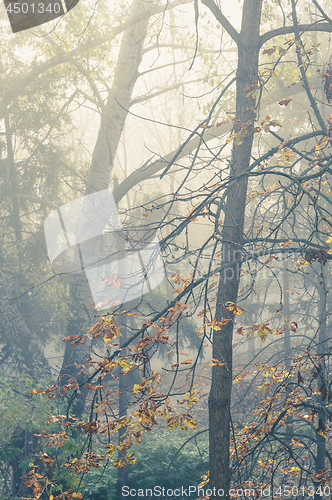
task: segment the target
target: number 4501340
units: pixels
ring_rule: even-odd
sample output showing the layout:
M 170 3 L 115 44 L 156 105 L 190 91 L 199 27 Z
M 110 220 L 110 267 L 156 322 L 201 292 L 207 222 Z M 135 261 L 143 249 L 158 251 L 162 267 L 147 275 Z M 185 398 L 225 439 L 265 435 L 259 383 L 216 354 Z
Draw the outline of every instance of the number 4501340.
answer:
M 26 14 L 30 11 L 32 13 L 42 13 L 47 12 L 52 13 L 59 14 L 61 9 L 61 3 L 53 3 L 55 4 L 50 3 L 46 5 L 43 3 L 37 3 L 33 2 L 29 4 L 27 3 L 12 2 L 6 7 L 6 11 L 10 13 L 18 14 L 23 13 L 21 14 Z
M 289 486 L 280 486 L 277 490 L 275 494 L 280 496 L 289 497 L 301 495 L 303 497 L 307 495 L 312 498 L 316 494 L 322 497 L 329 497 L 331 494 L 331 489 L 329 485 L 324 487 L 320 486 L 316 488 L 312 486 L 306 487 L 302 486 L 299 488 L 296 486 L 291 487 Z

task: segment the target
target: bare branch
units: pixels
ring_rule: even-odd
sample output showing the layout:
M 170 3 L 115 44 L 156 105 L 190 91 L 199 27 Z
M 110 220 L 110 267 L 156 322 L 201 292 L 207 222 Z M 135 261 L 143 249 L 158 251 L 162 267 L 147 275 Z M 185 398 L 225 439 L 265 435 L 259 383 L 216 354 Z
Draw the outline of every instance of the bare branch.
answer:
M 143 50 L 143 54 L 144 54 L 150 51 L 162 48 L 171 48 L 176 49 L 191 50 L 195 50 L 195 46 L 194 45 L 190 45 L 166 43 L 156 43 L 147 47 Z M 233 47 L 229 48 L 223 48 L 222 50 L 218 49 L 200 49 L 200 52 L 204 53 L 210 53 L 229 52 L 233 52 L 237 50 Z
M 286 26 L 284 27 L 278 28 L 270 31 L 260 36 L 260 45 L 262 46 L 269 40 L 277 36 L 283 35 L 295 32 L 295 26 Z M 298 25 L 298 29 L 303 32 L 308 31 L 332 32 L 332 24 L 324 23 L 319 24 L 308 24 Z
M 201 135 L 192 139 L 181 149 L 181 147 L 175 150 L 161 158 L 151 163 L 145 164 L 141 167 L 130 174 L 113 192 L 114 198 L 117 204 L 122 199 L 129 190 L 140 182 L 149 178 L 164 168 L 173 160 L 175 156 L 177 161 L 188 155 L 200 145 L 202 140 Z M 204 141 L 206 142 L 229 132 L 233 126 L 233 122 L 229 122 L 218 127 L 214 127 L 204 134 Z
M 27 200 L 32 202 L 34 203 L 38 203 L 38 204 L 50 207 L 54 209 L 58 209 L 59 208 L 58 205 L 55 204 L 47 200 L 46 200 L 36 197 L 24 194 L 25 193 L 14 193 L 14 197 Z
M 332 26 L 332 19 L 326 14 L 322 8 L 318 3 L 316 0 L 312 0 L 314 4 L 320 12 L 321 14 L 327 22 L 328 21 Z
M 197 79 L 191 80 L 184 82 L 182 82 L 172 85 L 160 90 L 153 93 L 138 97 L 132 100 L 130 104 L 130 107 L 138 103 L 145 102 L 153 98 L 168 92 L 172 90 L 174 90 L 180 87 L 183 87 L 188 84 L 195 83 L 201 81 L 201 77 Z
M 227 19 L 213 0 L 202 0 L 202 3 L 207 6 L 214 16 L 227 32 L 236 43 L 238 46 L 240 37 L 238 32 L 237 31 Z

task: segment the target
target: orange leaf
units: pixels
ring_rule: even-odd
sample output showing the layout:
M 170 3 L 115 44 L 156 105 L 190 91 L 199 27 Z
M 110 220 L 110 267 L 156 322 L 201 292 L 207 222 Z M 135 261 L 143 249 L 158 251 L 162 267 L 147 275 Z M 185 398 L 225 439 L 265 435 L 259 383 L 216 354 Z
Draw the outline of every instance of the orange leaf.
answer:
M 212 363 L 210 363 L 210 366 L 221 366 L 219 367 L 225 366 L 225 363 L 220 362 L 218 359 L 212 358 L 211 357 Z

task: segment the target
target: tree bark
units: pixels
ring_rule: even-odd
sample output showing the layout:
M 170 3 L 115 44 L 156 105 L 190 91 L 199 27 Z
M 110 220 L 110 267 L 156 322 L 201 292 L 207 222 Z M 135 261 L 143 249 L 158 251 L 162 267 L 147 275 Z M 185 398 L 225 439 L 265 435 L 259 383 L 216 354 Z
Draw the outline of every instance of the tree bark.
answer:
M 318 415 L 318 427 L 319 431 L 316 430 L 316 473 L 325 469 L 326 443 L 326 438 L 322 433 L 326 426 L 327 421 L 326 408 L 325 410 L 327 395 L 327 381 L 328 375 L 326 367 L 325 358 L 327 350 L 327 337 L 326 333 L 327 323 L 327 277 L 329 276 L 328 269 L 328 263 L 325 264 L 321 263 L 321 272 L 319 276 L 318 292 L 319 304 L 319 326 L 318 337 L 317 354 L 321 360 L 318 373 L 317 384 L 320 392 L 317 396 L 317 402 L 322 408 Z M 319 500 L 321 497 L 319 493 L 315 493 L 314 500 Z M 322 484 L 318 481 L 314 483 L 317 489 Z
M 287 268 L 287 262 L 288 261 L 284 260 L 283 265 L 283 316 L 290 319 L 290 312 L 289 289 L 289 272 Z M 284 346 L 285 368 L 288 373 L 290 372 L 291 358 L 291 342 L 289 324 L 288 322 L 285 322 L 284 341 Z M 286 418 L 286 442 L 289 443 L 291 442 L 293 435 L 293 416 L 289 414 Z M 290 392 L 292 388 L 288 388 L 288 392 Z
M 236 110 L 236 118 L 235 133 L 240 132 L 242 143 L 233 146 L 231 170 L 230 174 L 233 181 L 228 192 L 225 208 L 225 215 L 222 233 L 223 241 L 222 255 L 224 263 L 228 264 L 224 271 L 220 273 L 216 312 L 216 321 L 221 321 L 223 317 L 233 319 L 233 314 L 224 307 L 227 302 L 236 303 L 238 294 L 240 266 L 234 262 L 240 256 L 243 238 L 247 185 L 248 180 L 245 176 L 238 178 L 249 166 L 253 140 L 253 126 L 255 118 L 255 99 L 246 96 L 251 86 L 257 84 L 258 78 L 258 62 L 260 45 L 259 34 L 262 0 L 245 0 L 243 6 L 242 25 L 238 43 L 238 56 Z M 212 498 L 219 498 L 218 493 L 220 489 L 224 490 L 224 498 L 229 498 L 230 476 L 229 442 L 230 438 L 230 409 L 232 382 L 232 345 L 233 321 L 229 321 L 220 331 L 214 331 L 213 342 L 213 357 L 221 361 L 225 366 L 213 366 L 212 371 L 212 380 L 209 398 L 210 481 L 209 486 L 213 492 Z
M 149 16 L 129 28 L 124 34 L 116 67 L 112 89 L 110 89 L 106 105 L 102 110 L 100 127 L 89 170 L 87 176 L 87 182 L 86 193 L 88 194 L 108 188 L 115 155 L 124 126 L 128 111 L 134 86 L 139 75 L 138 68 L 141 61 L 145 36 L 149 21 Z M 91 320 L 87 304 L 92 301 L 87 299 L 89 287 L 84 273 L 73 277 L 70 287 L 72 300 L 76 307 L 75 317 L 67 323 L 67 335 L 78 335 Z M 89 345 L 74 347 L 68 341 L 65 348 L 65 353 L 60 374 L 60 378 L 62 386 L 70 378 L 77 374 L 75 363 L 82 363 L 89 355 Z M 85 400 L 85 391 L 82 384 L 84 376 L 78 381 L 82 388 L 80 397 L 75 403 L 73 410 L 75 414 L 81 416 L 84 410 Z M 144 13 L 144 7 L 145 3 L 141 0 L 133 0 L 129 16 L 131 18 L 137 18 Z
M 38 340 L 33 333 L 30 332 L 21 315 L 17 306 L 13 303 L 5 279 L 0 271 L 0 331 L 5 342 L 10 346 L 13 356 L 18 358 L 28 370 L 31 376 L 34 377 L 34 373 L 36 369 L 49 369 L 49 365 L 42 349 L 39 344 Z
M 17 241 L 22 241 L 22 237 L 20 216 L 19 201 L 15 195 L 18 190 L 17 175 L 15 165 L 13 148 L 12 143 L 12 133 L 10 125 L 8 114 L 5 118 L 5 129 L 7 148 L 7 159 L 9 163 L 10 175 L 10 180 L 12 193 L 13 225 Z
M 87 193 L 97 192 L 97 191 L 108 188 L 115 155 L 124 126 L 130 105 L 133 89 L 139 75 L 138 68 L 142 59 L 143 45 L 149 21 L 148 17 L 134 25 L 125 32 L 123 38 L 115 71 L 113 85 L 109 92 L 107 102 L 102 112 L 100 127 L 96 144 L 94 149 L 91 163 L 87 177 Z M 130 18 L 137 18 L 144 12 L 146 3 L 141 0 L 134 0 L 131 7 L 129 15 Z

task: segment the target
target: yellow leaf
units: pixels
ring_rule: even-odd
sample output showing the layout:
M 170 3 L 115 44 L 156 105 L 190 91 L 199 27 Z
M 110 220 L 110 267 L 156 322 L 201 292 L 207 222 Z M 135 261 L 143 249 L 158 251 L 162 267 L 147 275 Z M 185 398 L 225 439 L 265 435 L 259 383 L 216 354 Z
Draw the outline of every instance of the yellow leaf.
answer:
M 194 419 L 187 418 L 189 417 L 184 416 L 185 421 L 189 428 L 194 429 L 198 426 L 197 425 L 193 420 Z
M 126 467 L 125 459 L 124 458 L 120 458 L 114 462 L 114 466 L 117 467 L 121 468 Z
M 136 458 L 132 458 L 126 457 L 127 462 L 130 464 L 135 464 L 136 462 Z
M 170 430 L 172 430 L 176 428 L 179 422 L 179 416 L 173 416 L 175 417 L 170 417 L 168 420 L 167 428 Z
M 188 359 L 186 360 L 181 362 L 180 364 L 191 364 L 192 363 L 192 359 Z
M 75 492 L 70 495 L 74 498 L 82 499 L 83 497 L 82 493 L 75 493 Z
M 116 450 L 116 448 L 113 444 L 109 443 L 111 444 L 108 444 L 106 448 L 107 448 L 108 451 L 107 452 L 108 455 L 113 455 Z

